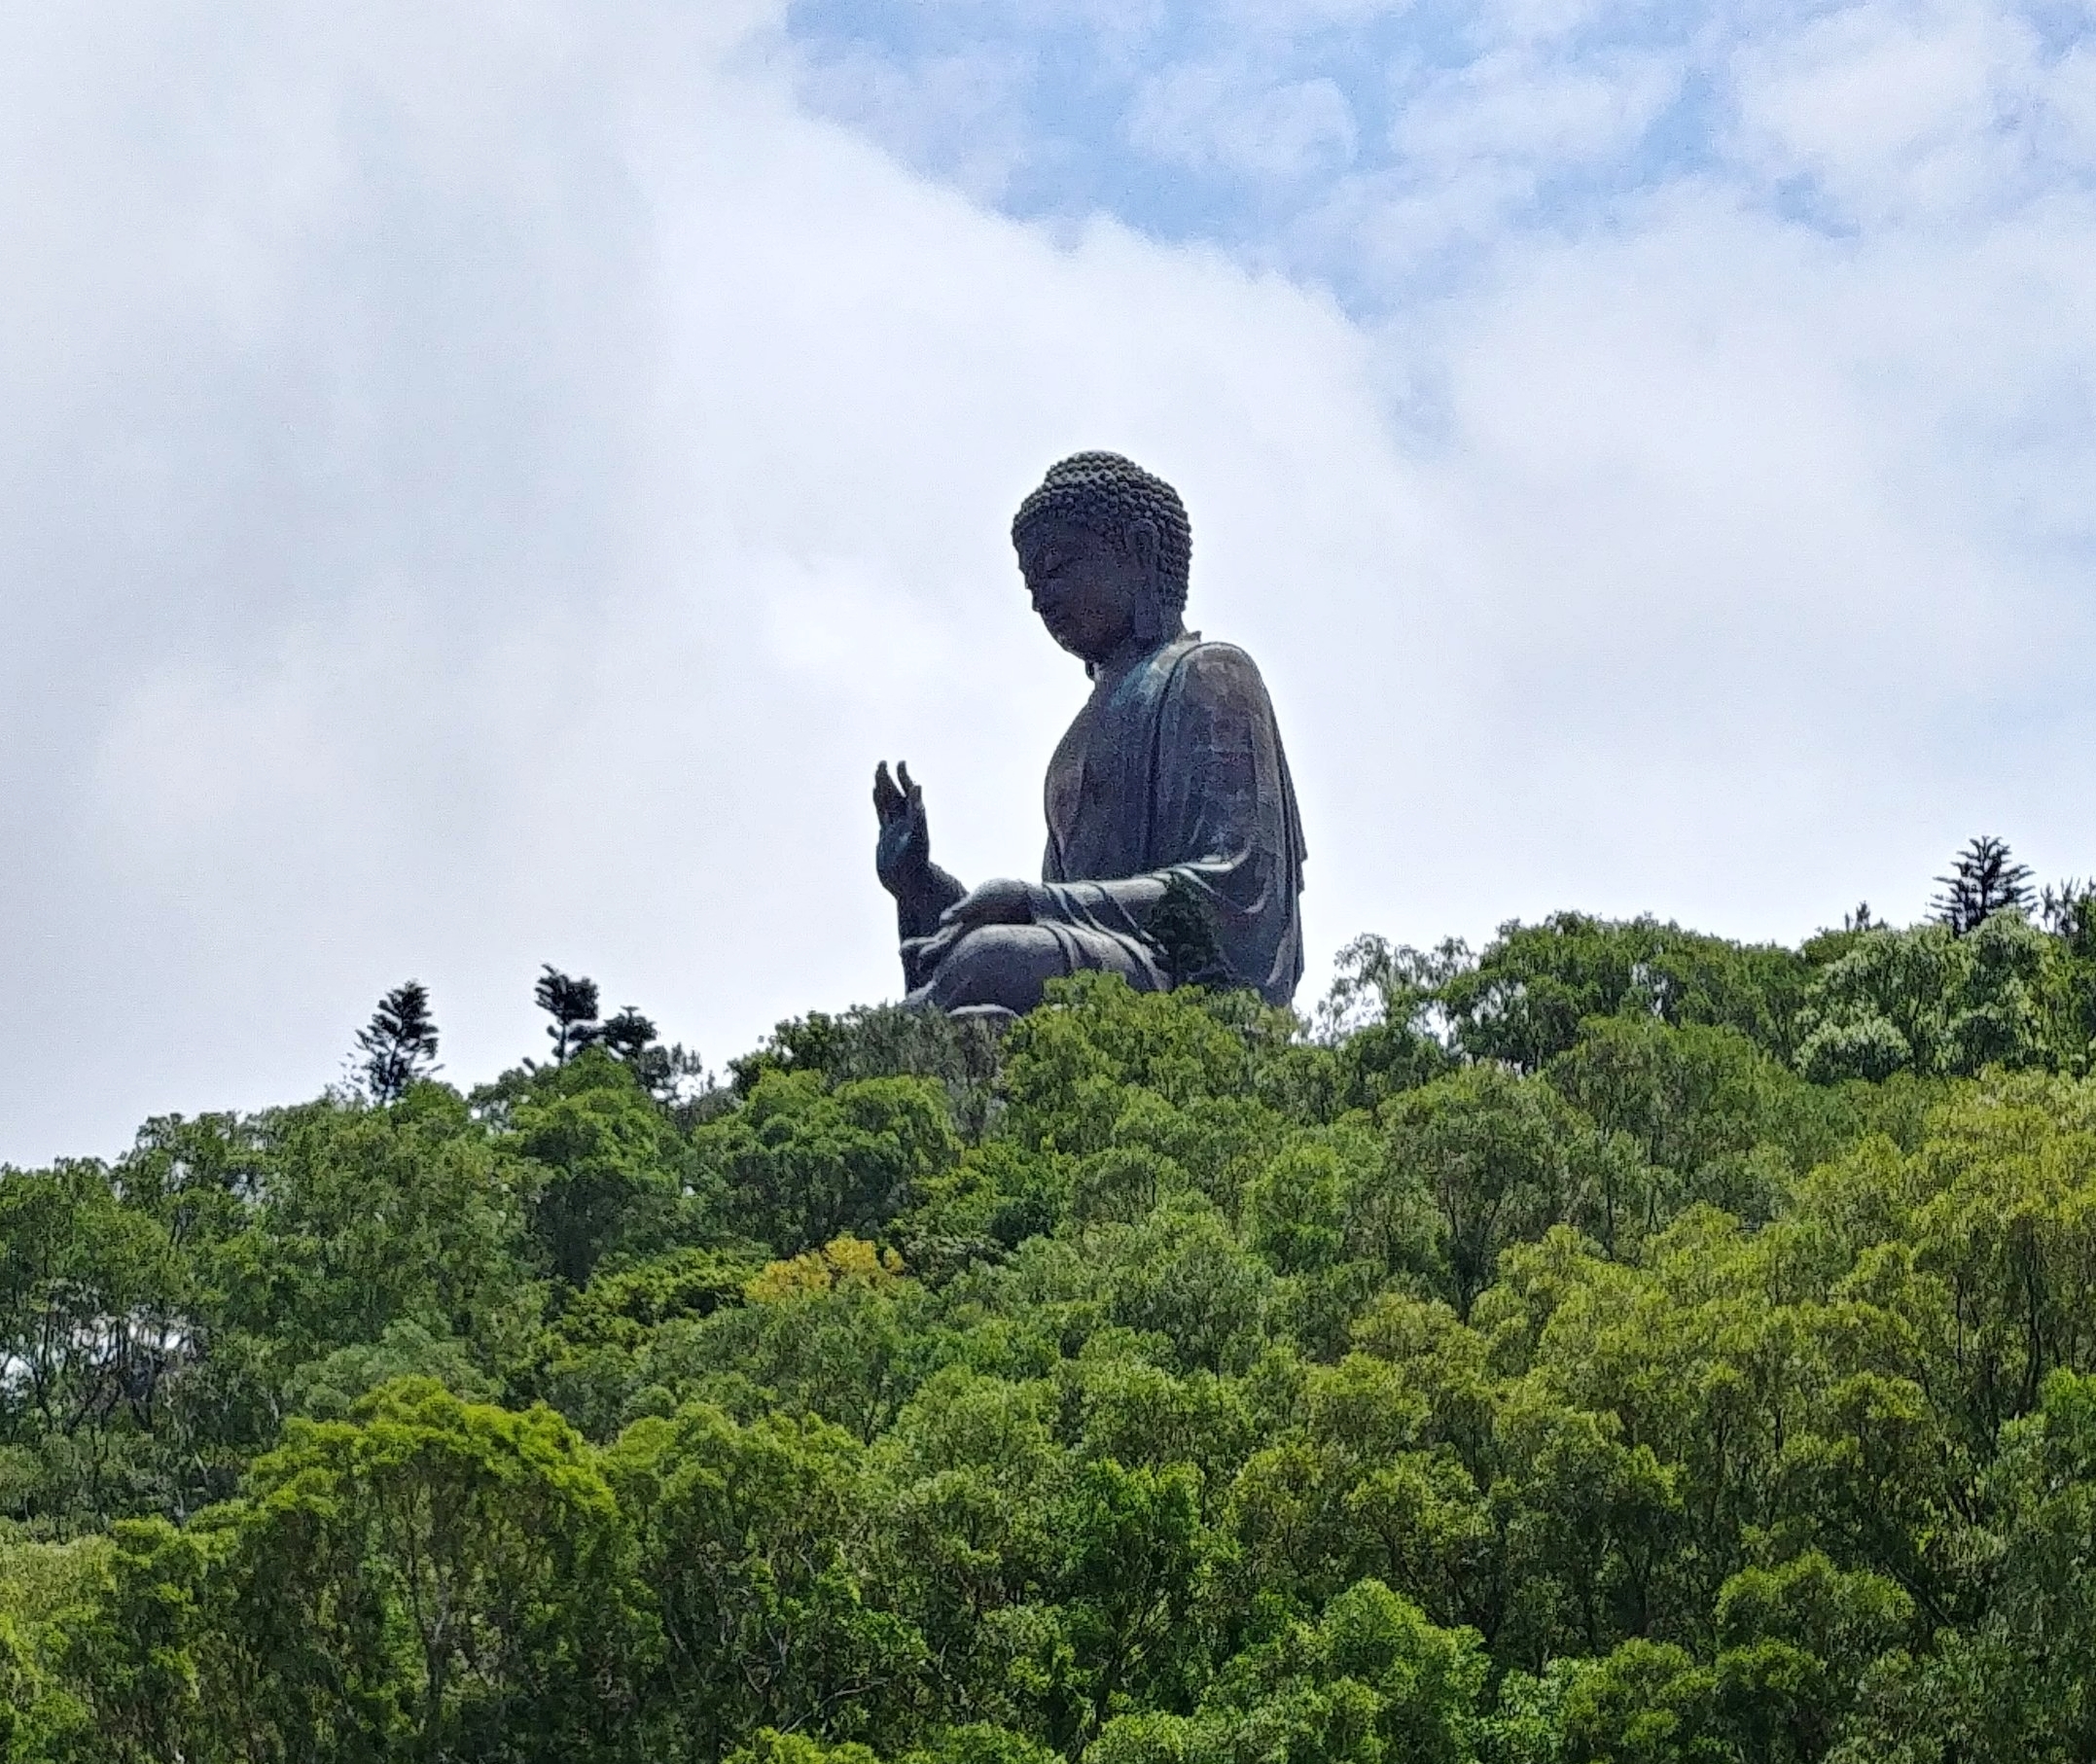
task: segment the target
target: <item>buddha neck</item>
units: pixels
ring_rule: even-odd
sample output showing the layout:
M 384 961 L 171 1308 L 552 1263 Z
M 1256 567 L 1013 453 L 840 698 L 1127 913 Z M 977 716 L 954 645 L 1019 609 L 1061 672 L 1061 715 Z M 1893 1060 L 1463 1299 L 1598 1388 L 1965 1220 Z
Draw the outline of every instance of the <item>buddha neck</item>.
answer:
M 1103 659 L 1085 664 L 1087 675 L 1096 685 L 1118 680 L 1163 649 L 1192 636 L 1178 617 L 1169 619 L 1169 628 L 1161 634 L 1133 633 Z

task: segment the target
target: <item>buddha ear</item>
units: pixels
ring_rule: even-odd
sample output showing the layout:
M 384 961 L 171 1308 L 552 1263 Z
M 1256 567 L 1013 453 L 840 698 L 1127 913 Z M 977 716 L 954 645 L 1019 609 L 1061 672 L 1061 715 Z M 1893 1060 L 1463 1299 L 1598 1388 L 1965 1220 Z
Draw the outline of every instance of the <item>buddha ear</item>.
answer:
M 1160 536 L 1155 523 L 1146 517 L 1138 517 L 1125 523 L 1123 530 L 1123 545 L 1135 559 L 1149 585 L 1155 589 L 1156 582 L 1160 552 Z
M 1160 544 L 1158 532 L 1155 524 L 1147 518 L 1138 517 L 1126 523 L 1122 535 L 1123 547 L 1136 563 L 1139 579 L 1139 585 L 1134 612 L 1135 632 L 1145 642 L 1154 642 L 1163 637 L 1166 625 L 1158 574 Z

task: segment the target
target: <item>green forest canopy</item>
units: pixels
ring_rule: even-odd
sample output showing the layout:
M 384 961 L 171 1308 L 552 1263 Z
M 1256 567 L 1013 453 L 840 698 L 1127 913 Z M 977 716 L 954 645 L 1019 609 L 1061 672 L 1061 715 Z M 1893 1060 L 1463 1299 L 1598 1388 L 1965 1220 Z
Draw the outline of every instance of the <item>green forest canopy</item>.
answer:
M 740 1764 L 1396 1764 L 1411 1760 L 2067 1760 L 2096 1753 L 2096 936 L 2074 903 L 2039 928 L 2011 909 L 1959 927 L 1851 928 L 1790 950 L 1568 914 L 1504 931 L 1479 958 L 1358 941 L 1311 1026 L 1248 999 L 1076 980 L 1005 1035 L 883 1008 L 795 1020 L 711 1089 L 631 1011 L 609 1038 L 556 1012 L 558 1056 L 467 1094 L 427 1078 L 427 998 L 394 993 L 383 1088 L 244 1116 L 154 1119 L 123 1159 L 0 1174 L 0 1747 L 8 1760 L 734 1759 Z

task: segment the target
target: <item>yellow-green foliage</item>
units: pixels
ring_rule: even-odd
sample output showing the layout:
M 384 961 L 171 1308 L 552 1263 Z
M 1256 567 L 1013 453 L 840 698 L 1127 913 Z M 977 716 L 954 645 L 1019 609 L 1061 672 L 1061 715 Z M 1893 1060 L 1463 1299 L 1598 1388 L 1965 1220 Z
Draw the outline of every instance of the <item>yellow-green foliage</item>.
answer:
M 799 1295 L 826 1292 L 843 1284 L 875 1285 L 901 1277 L 905 1268 L 899 1252 L 845 1234 L 820 1248 L 788 1259 L 770 1261 L 742 1288 L 745 1299 L 752 1304 L 773 1303 Z

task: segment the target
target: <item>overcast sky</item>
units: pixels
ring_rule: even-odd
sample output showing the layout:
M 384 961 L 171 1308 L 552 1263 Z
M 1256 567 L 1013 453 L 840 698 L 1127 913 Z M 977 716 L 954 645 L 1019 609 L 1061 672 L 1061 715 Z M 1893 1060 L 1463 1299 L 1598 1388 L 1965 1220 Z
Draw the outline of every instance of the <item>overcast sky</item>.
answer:
M 1037 869 L 1042 767 L 1085 683 L 1029 617 L 1005 535 L 1012 509 L 1054 457 L 1084 446 L 1127 451 L 1180 486 L 1196 533 L 1190 623 L 1253 651 L 1276 698 L 1307 824 L 1309 1003 L 1332 949 L 1365 929 L 1419 943 L 1570 905 L 1794 942 L 1859 901 L 1909 920 L 1963 839 L 1997 831 L 2048 877 L 2094 871 L 2091 563 L 2096 534 L 2096 16 L 2086 6 L 1685 0 L 860 1 L 340 6 L 205 0 L 57 7 L 0 0 L 0 1162 L 117 1151 L 149 1112 L 260 1106 L 317 1093 L 382 990 L 412 974 L 432 987 L 448 1076 L 469 1083 L 544 1047 L 529 992 L 542 961 L 592 976 L 719 1066 L 785 1015 L 894 996 L 893 918 L 870 872 L 871 763 L 905 756 L 926 787 L 939 857 L 965 879 Z

